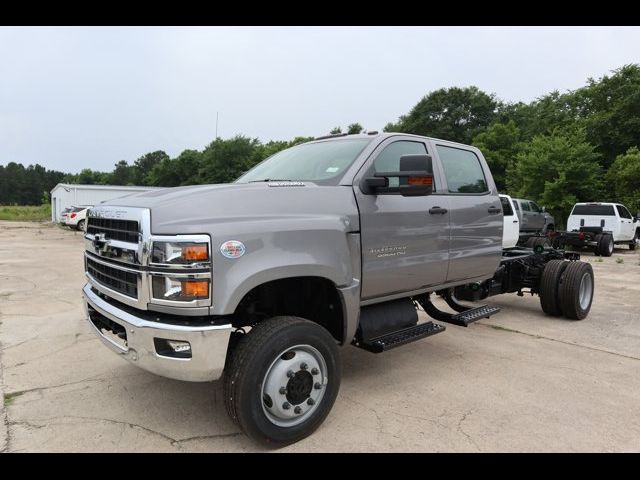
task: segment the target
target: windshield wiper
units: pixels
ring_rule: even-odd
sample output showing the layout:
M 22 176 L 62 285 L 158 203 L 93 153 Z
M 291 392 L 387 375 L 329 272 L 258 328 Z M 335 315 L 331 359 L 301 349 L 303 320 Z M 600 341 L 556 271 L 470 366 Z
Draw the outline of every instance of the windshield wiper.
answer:
M 269 182 L 295 182 L 300 180 L 284 179 L 262 179 L 260 180 L 255 180 L 247 182 L 250 183 Z

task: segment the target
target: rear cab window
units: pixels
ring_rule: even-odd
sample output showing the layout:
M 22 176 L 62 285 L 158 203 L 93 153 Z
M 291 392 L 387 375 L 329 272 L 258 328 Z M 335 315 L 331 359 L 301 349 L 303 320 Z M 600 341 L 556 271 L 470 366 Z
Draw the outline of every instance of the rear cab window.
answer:
M 619 216 L 622 218 L 631 219 L 632 217 L 629 211 L 624 206 L 620 205 L 616 205 L 616 207 L 618 211 Z
M 598 204 L 588 205 L 590 204 L 584 205 L 575 205 L 571 215 L 582 215 L 605 216 L 616 216 L 613 205 L 596 205 Z
M 437 152 L 443 167 L 449 192 L 461 194 L 482 194 L 488 192 L 488 186 L 480 160 L 474 152 L 458 148 L 441 145 L 436 145 Z
M 500 197 L 501 202 L 504 216 L 513 216 L 514 212 L 512 208 L 511 203 L 508 198 L 504 197 Z

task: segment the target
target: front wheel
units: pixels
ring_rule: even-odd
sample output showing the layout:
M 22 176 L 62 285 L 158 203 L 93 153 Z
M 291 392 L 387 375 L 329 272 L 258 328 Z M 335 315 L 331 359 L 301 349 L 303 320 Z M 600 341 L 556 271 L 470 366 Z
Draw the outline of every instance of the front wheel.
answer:
M 341 374 L 340 356 L 336 340 L 320 325 L 298 317 L 274 317 L 260 323 L 238 341 L 228 359 L 224 374 L 224 394 L 226 409 L 230 416 L 249 437 L 268 447 L 280 447 L 303 439 L 317 429 L 329 413 L 335 401 L 340 386 Z

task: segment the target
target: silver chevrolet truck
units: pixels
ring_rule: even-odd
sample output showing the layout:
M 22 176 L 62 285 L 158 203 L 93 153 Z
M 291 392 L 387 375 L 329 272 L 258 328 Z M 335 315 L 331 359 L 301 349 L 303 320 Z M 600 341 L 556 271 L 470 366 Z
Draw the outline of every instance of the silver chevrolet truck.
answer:
M 503 209 L 490 171 L 481 152 L 472 146 L 400 133 L 325 136 L 274 154 L 230 184 L 170 188 L 126 196 L 100 204 L 89 211 L 85 238 L 85 264 L 87 283 L 83 290 L 88 323 L 106 346 L 131 363 L 156 374 L 180 380 L 204 382 L 222 379 L 227 413 L 249 437 L 269 446 L 283 446 L 308 436 L 323 422 L 334 404 L 341 381 L 340 349 L 350 345 L 378 353 L 445 331 L 445 327 L 432 321 L 418 321 L 418 308 L 437 321 L 462 326 L 497 313 L 498 307 L 467 305 L 499 293 L 538 294 L 545 313 L 577 320 L 588 316 L 595 287 L 591 265 L 578 261 L 579 255 L 543 247 L 502 250 Z

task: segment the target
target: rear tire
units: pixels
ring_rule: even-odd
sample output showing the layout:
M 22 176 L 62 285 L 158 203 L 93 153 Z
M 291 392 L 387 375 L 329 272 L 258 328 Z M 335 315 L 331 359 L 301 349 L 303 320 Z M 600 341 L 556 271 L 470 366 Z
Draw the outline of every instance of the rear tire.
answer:
M 613 254 L 614 248 L 614 243 L 613 236 L 609 234 L 602 234 L 599 239 L 597 249 L 599 254 L 605 257 L 609 257 Z
M 271 318 L 260 323 L 240 339 L 230 355 L 225 367 L 223 388 L 225 404 L 228 414 L 250 438 L 270 448 L 280 447 L 299 441 L 314 432 L 328 415 L 335 401 L 340 386 L 341 372 L 340 354 L 336 341 L 326 329 L 315 323 L 298 317 L 285 316 Z
M 634 250 L 636 249 L 638 238 L 638 232 L 636 232 L 632 240 L 629 245 L 629 250 L 633 251 Z
M 560 279 L 559 291 L 559 295 L 561 310 L 565 317 L 574 320 L 583 320 L 588 314 L 592 304 L 595 286 L 592 266 L 588 263 L 577 261 L 569 263 Z
M 561 316 L 563 312 L 560 306 L 559 289 L 560 278 L 570 262 L 562 260 L 550 260 L 545 266 L 540 281 L 540 285 L 539 292 L 541 308 L 547 315 L 554 316 Z

